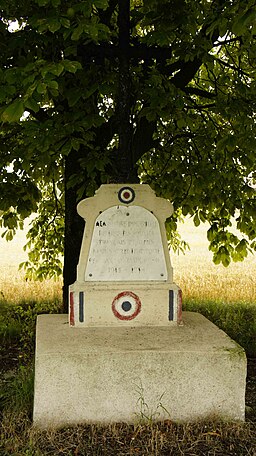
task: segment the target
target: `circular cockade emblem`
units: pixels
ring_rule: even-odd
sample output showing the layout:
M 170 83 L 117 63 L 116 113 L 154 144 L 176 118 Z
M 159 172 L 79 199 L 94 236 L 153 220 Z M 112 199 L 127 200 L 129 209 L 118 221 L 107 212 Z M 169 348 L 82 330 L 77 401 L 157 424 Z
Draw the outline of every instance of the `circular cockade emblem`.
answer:
M 141 302 L 138 296 L 134 293 L 130 291 L 125 291 L 118 294 L 114 299 L 112 303 L 112 310 L 115 316 L 119 319 L 128 321 L 134 319 L 139 313 L 141 309 Z
M 123 203 L 128 204 L 132 202 L 135 198 L 135 194 L 134 190 L 130 187 L 123 187 L 119 190 L 118 195 L 118 199 Z

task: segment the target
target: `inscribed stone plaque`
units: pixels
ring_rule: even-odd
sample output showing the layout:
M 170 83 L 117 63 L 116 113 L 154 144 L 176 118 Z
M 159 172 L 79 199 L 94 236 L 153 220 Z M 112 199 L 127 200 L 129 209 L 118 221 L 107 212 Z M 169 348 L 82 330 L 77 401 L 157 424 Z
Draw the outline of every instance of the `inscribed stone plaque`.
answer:
M 88 261 L 85 273 L 85 281 L 163 281 L 167 280 L 167 271 L 159 224 L 157 218 L 148 210 L 140 206 L 113 206 L 101 213 L 96 219 L 89 254 Z

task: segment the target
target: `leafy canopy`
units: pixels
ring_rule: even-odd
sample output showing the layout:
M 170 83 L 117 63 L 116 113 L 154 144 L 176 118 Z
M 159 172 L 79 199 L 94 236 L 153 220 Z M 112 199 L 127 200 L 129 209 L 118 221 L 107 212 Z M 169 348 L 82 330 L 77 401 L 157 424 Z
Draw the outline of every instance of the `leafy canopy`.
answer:
M 0 209 L 2 213 L 1 224 L 6 228 L 5 235 L 10 240 L 16 230 L 31 213 L 38 212 L 29 233 L 30 260 L 26 265 L 30 274 L 35 273 L 41 277 L 61 272 L 60 254 L 63 250 L 64 193 L 74 188 L 78 199 L 92 195 L 99 185 L 119 178 L 118 134 L 120 126 L 118 103 L 120 89 L 118 71 L 120 59 L 129 59 L 129 102 L 132 149 L 129 167 L 136 170 L 142 182 L 150 184 L 159 195 L 169 198 L 174 203 L 175 215 L 168 221 L 167 228 L 174 245 L 182 245 L 175 233 L 178 217 L 191 215 L 196 226 L 205 221 L 209 222 L 208 239 L 215 263 L 229 264 L 231 260 L 242 260 L 250 250 L 256 250 L 255 183 L 255 159 L 256 141 L 255 137 L 256 87 L 255 70 L 256 58 L 256 8 L 254 0 L 132 0 L 130 7 L 130 40 L 119 44 L 118 27 L 124 1 L 108 0 L 65 1 L 61 0 L 0 0 L 1 19 L 0 24 L 0 123 Z M 64 168 L 67 157 L 72 158 L 74 172 L 64 178 Z M 236 237 L 230 228 L 233 216 L 242 236 Z M 118 3 L 120 3 L 120 14 L 118 19 Z

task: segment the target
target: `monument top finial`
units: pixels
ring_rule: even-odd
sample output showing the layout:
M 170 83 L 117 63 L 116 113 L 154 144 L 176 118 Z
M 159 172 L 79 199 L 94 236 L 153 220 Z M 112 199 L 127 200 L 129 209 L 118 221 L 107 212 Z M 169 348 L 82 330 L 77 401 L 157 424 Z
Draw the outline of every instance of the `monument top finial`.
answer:
M 159 220 L 161 219 L 165 221 L 167 217 L 171 216 L 173 212 L 173 206 L 171 202 L 163 198 L 155 196 L 155 193 L 148 184 L 103 184 L 96 192 L 94 197 L 88 198 L 81 201 L 78 205 L 77 210 L 79 215 L 85 219 L 92 217 L 92 213 L 95 214 L 108 208 L 113 206 L 122 205 L 128 206 L 135 205 L 143 207 L 153 213 Z

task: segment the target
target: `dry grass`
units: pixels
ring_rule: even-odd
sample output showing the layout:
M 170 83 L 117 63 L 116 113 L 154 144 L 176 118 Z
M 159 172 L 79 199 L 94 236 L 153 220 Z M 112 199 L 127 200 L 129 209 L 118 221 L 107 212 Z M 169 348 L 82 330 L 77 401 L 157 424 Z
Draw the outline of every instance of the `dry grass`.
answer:
M 34 301 L 39 302 L 44 300 L 51 302 L 61 299 L 62 289 L 62 280 L 47 280 L 43 282 L 37 281 L 26 281 L 23 274 L 14 267 L 2 269 L 0 273 L 0 298 L 10 304 L 15 304 L 22 301 Z
M 181 288 L 183 292 L 183 296 L 188 299 L 212 300 L 222 302 L 227 302 L 231 303 L 238 302 L 256 303 L 256 266 L 251 261 L 251 266 L 248 261 L 247 265 L 232 267 L 231 265 L 229 269 L 207 265 L 202 265 L 201 269 L 189 268 L 188 265 L 178 268 L 175 273 L 175 281 Z
M 243 263 L 233 263 L 227 268 L 220 265 L 216 266 L 212 261 L 212 255 L 209 251 L 206 235 L 207 226 L 201 225 L 196 229 L 192 221 L 188 219 L 180 229 L 183 238 L 190 244 L 191 250 L 186 252 L 186 255 L 171 255 L 172 264 L 174 269 L 174 281 L 181 286 L 184 298 L 203 299 L 224 302 L 241 302 L 256 303 L 256 256 L 250 255 Z M 18 271 L 18 264 L 26 259 L 26 254 L 22 248 L 26 241 L 25 231 L 18 233 L 12 242 L 7 242 L 0 237 L 0 294 L 6 301 L 14 303 L 22 300 L 61 299 L 62 282 L 50 280 L 43 283 L 37 282 L 25 281 L 22 273 Z
M 256 446 L 256 431 L 253 423 L 239 424 L 231 424 L 208 422 L 182 425 L 173 423 L 169 421 L 145 425 L 134 425 L 118 424 L 107 426 L 86 425 L 66 428 L 58 430 L 38 431 L 31 427 L 27 415 L 9 415 L 4 416 L 2 423 L 2 434 L 4 438 L 3 456 L 12 455 L 24 455 L 33 456 L 50 455 L 55 456 L 59 455 L 80 456 L 144 456 L 148 455 L 153 456 L 192 456 L 196 455 L 207 456 L 255 456 Z
M 241 302 L 256 303 L 256 256 L 250 255 L 242 262 L 236 263 L 231 263 L 227 269 L 221 265 L 215 265 L 212 261 L 212 254 L 208 249 L 208 243 L 206 235 L 207 228 L 204 224 L 195 229 L 191 220 L 187 220 L 185 224 L 181 226 L 181 231 L 182 237 L 189 243 L 191 250 L 186 252 L 186 255 L 171 255 L 174 272 L 174 281 L 182 287 L 184 297 L 188 299 L 211 300 L 223 302 Z
M 27 254 L 24 252 L 23 247 L 26 243 L 26 231 L 28 228 L 28 222 L 25 226 L 26 229 L 17 233 L 13 240 L 8 242 L 4 239 L 0 237 L 0 299 L 10 303 L 15 303 L 28 300 L 31 301 L 36 301 L 47 300 L 52 301 L 57 299 L 61 299 L 62 289 L 62 280 L 48 280 L 43 282 L 35 281 L 26 281 L 24 278 L 24 273 L 18 270 L 19 264 L 27 259 Z M 1 229 L 0 234 L 4 231 Z

